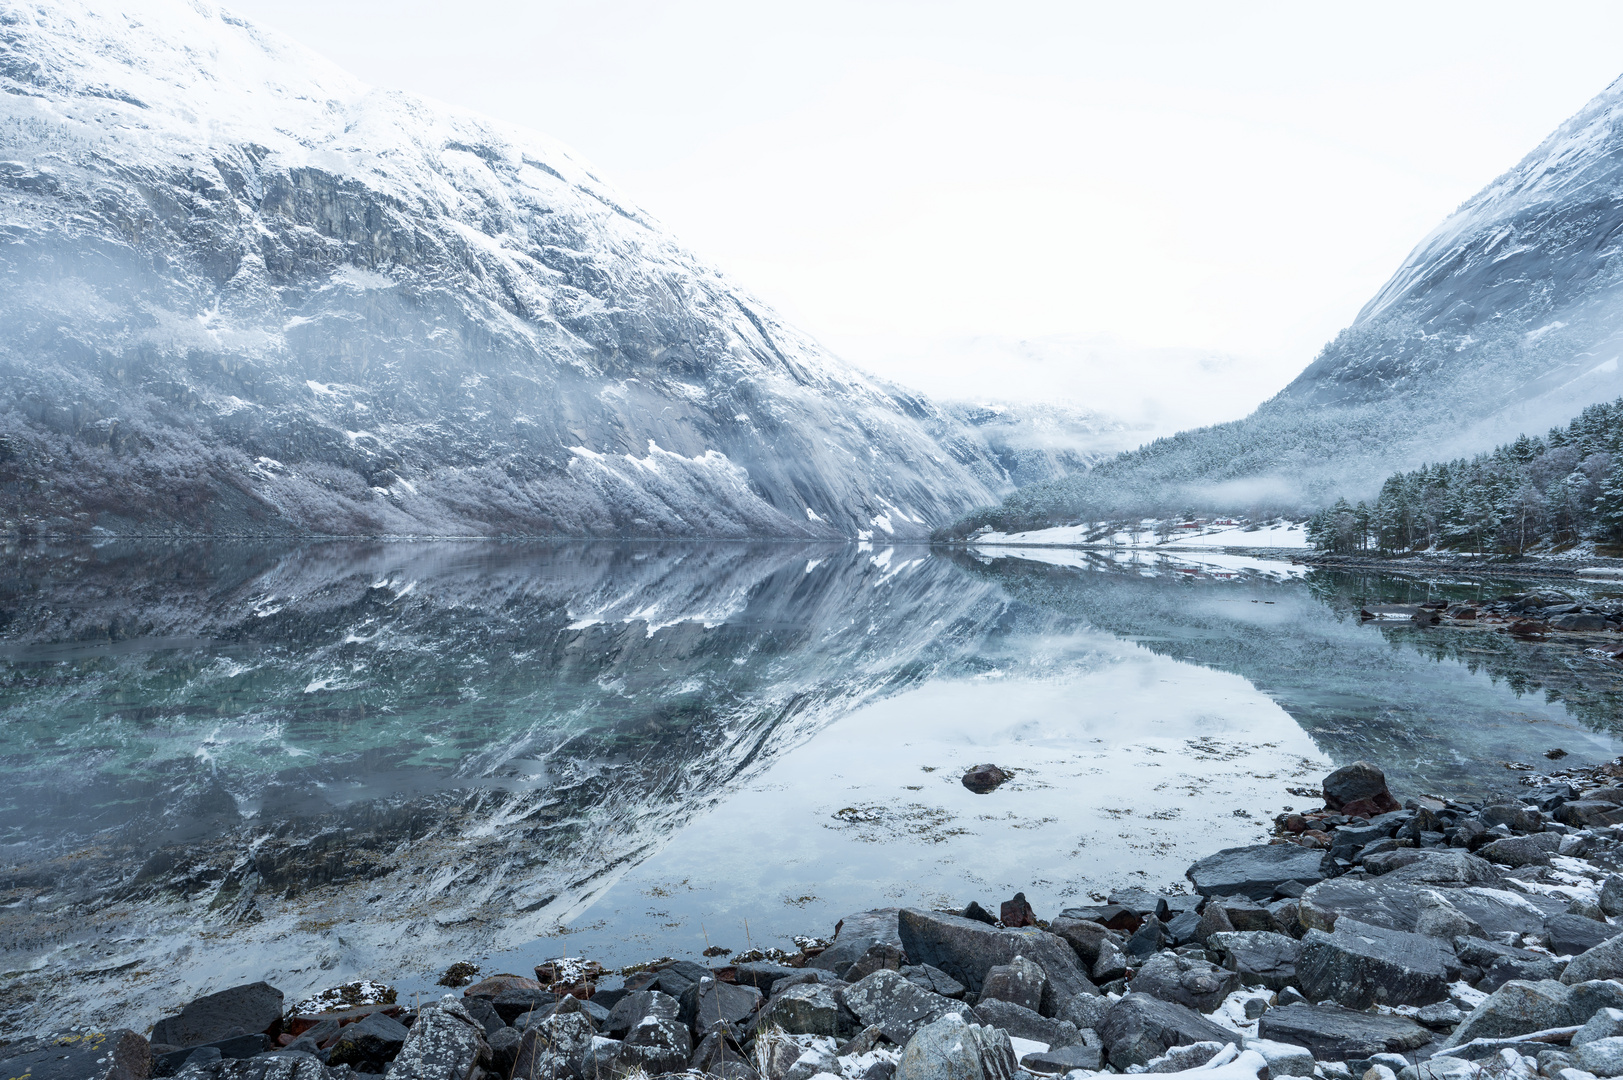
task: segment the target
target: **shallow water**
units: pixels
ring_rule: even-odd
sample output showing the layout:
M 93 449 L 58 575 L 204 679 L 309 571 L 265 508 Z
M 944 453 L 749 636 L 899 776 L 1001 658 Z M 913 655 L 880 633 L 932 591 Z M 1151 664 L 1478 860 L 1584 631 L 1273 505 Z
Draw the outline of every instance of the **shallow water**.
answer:
M 1239 555 L 1113 556 L 1025 548 L 948 556 L 925 549 L 782 545 L 402 543 L 281 548 L 230 544 L 11 550 L 1 584 L 0 829 L 6 871 L 0 917 L 6 1031 L 78 1021 L 148 1021 L 197 992 L 263 976 L 291 994 L 366 975 L 422 993 L 453 959 L 511 971 L 564 952 L 618 963 L 718 947 L 787 946 L 792 933 L 825 934 L 848 911 L 885 903 L 994 903 L 1022 889 L 1041 913 L 1124 884 L 1173 885 L 1193 858 L 1255 839 L 1332 764 L 1364 756 L 1385 764 L 1399 794 L 1505 789 L 1556 745 L 1581 764 L 1615 756 L 1620 687 L 1611 664 L 1570 647 L 1516 643 L 1489 631 L 1361 625 L 1350 615 L 1366 602 L 1497 595 L 1516 584 L 1331 574 Z M 1016 779 L 989 796 L 969 794 L 957 777 L 982 760 L 1013 769 Z

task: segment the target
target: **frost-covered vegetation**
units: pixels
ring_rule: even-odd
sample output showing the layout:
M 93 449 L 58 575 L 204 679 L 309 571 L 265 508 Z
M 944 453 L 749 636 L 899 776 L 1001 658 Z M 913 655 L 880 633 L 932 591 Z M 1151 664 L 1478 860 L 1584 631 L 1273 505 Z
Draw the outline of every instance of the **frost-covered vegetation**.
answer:
M 1611 543 L 1623 542 L 1623 468 L 1613 468 L 1623 456 L 1623 400 L 1590 406 L 1564 428 L 1554 427 L 1543 438 L 1524 435 L 1489 452 L 1390 475 L 1373 502 L 1341 500 L 1310 518 L 1307 536 L 1318 548 L 1338 553 L 1373 551 L 1389 554 L 1435 549 L 1514 553 L 1536 550 L 1559 550 L 1589 540 Z

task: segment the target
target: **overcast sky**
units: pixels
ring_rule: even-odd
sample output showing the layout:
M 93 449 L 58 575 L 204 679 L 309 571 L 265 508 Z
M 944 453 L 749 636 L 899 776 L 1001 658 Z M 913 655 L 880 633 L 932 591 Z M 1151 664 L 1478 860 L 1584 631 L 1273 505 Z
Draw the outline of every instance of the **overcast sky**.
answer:
M 1289 380 L 1353 316 L 1422 236 L 1623 71 L 1623 5 L 1612 3 L 1178 3 L 728 2 L 495 0 L 224 0 L 234 10 L 284 31 L 373 83 L 412 91 L 544 131 L 572 145 L 598 172 L 795 322 L 856 363 L 939 393 L 1031 397 L 1045 390 L 1112 411 L 1133 411 L 1130 374 L 1162 396 L 1169 376 L 1184 382 L 1182 422 L 1236 417 Z M 1044 338 L 1042 362 L 999 366 L 998 350 Z

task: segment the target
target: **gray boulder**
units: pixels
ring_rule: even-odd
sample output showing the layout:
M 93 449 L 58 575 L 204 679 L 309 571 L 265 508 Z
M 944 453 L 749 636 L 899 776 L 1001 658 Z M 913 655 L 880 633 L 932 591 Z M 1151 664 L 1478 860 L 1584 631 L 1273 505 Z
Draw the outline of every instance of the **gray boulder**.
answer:
M 516 1028 L 503 1026 L 493 1033 L 487 1034 L 487 1041 L 492 1057 L 492 1070 L 502 1077 L 511 1076 L 515 1064 L 518 1051 L 523 1039 L 523 1032 Z
M 1203 1042 L 1169 1048 L 1167 1052 L 1146 1064 L 1145 1071 L 1149 1074 L 1159 1074 L 1178 1073 L 1201 1068 L 1225 1048 L 1227 1044 L 1214 1041 Z
M 1101 1047 L 1082 1044 L 1076 1044 L 1046 1051 L 1030 1053 L 1020 1059 L 1020 1066 L 1028 1072 L 1038 1075 L 1062 1075 L 1076 1069 L 1096 1071 L 1103 1067 L 1103 1052 Z
M 1552 811 L 1554 818 L 1559 822 L 1575 828 L 1589 828 L 1623 823 L 1623 806 L 1609 801 L 1593 800 L 1581 800 L 1566 803 Z
M 738 985 L 752 986 L 769 995 L 778 981 L 786 977 L 798 974 L 803 970 L 768 961 L 742 963 L 735 967 L 735 980 Z
M 1041 1010 L 1047 1016 L 1074 993 L 1097 993 L 1097 987 L 1081 972 L 1074 949 L 1063 939 L 1040 928 L 1002 929 L 953 915 L 904 908 L 899 914 L 899 926 L 903 949 L 915 963 L 933 966 L 965 985 L 968 991 L 978 996 L 990 968 L 1010 963 L 1016 956 L 1023 956 L 1040 967 L 1050 982 Z
M 1111 1065 L 1122 1071 L 1132 1065 L 1143 1065 L 1166 1052 L 1170 1047 L 1214 1040 L 1222 1042 L 1237 1041 L 1235 1033 L 1214 1023 L 1188 1007 L 1140 993 L 1130 993 L 1111 1005 L 1098 1029 Z
M 979 1001 L 998 1000 L 1009 1002 L 1034 1011 L 1040 1008 L 1048 983 L 1047 977 L 1042 969 L 1022 956 L 1016 956 L 1010 963 L 991 967 L 983 981 Z
M 1241 988 L 1241 976 L 1235 971 L 1219 967 L 1205 960 L 1169 953 L 1159 953 L 1146 961 L 1128 984 L 1133 993 L 1143 993 L 1159 999 L 1184 1005 L 1203 1013 L 1212 1011 L 1232 992 Z
M 1577 914 L 1561 914 L 1547 920 L 1545 936 L 1547 948 L 1556 955 L 1575 957 L 1596 947 L 1616 936 L 1618 928 Z
M 1623 915 L 1623 876 L 1611 875 L 1603 883 L 1598 899 L 1599 905 L 1606 916 L 1613 917 Z
M 688 1028 L 678 1020 L 649 1015 L 639 1019 L 631 1028 L 624 1039 L 619 1058 L 621 1065 L 640 1068 L 651 1074 L 680 1071 L 686 1068 L 693 1052 L 692 1038 Z
M 850 915 L 841 920 L 837 927 L 833 944 L 821 953 L 807 961 L 807 966 L 830 971 L 843 978 L 846 969 L 863 957 L 874 944 L 883 942 L 901 949 L 897 920 L 898 908 L 881 908 Z
M 1050 931 L 1068 942 L 1076 953 L 1082 969 L 1091 971 L 1098 960 L 1102 944 L 1109 942 L 1119 945 L 1117 934 L 1096 921 L 1073 918 L 1062 915 L 1055 918 L 1050 925 Z
M 595 1033 L 590 1021 L 583 1013 L 555 1014 L 524 1031 L 514 1058 L 511 1080 L 552 1080 L 556 1077 L 579 1075 L 582 1061 L 594 1041 Z
M 1105 1017 L 1113 1003 L 1111 999 L 1103 995 L 1074 995 L 1062 1008 L 1056 1018 L 1069 1022 L 1080 1030 L 1098 1030 L 1102 1025 Z
M 176 1076 L 176 1080 L 353 1080 L 358 1075 L 347 1067 L 329 1068 L 315 1055 L 283 1050 L 263 1054 L 247 1059 L 218 1058 L 205 1062 L 189 1062 Z M 97 1076 L 98 1072 L 69 1074 L 36 1072 L 32 1075 L 38 1080 L 59 1077 L 65 1080 L 70 1075 L 76 1080 L 86 1075 Z
M 894 1075 L 894 1080 L 1014 1080 L 1018 1067 L 1008 1036 L 999 1030 L 969 1023 L 956 1014 L 948 1014 L 919 1030 L 905 1045 Z
M 644 1017 L 651 1015 L 664 1019 L 678 1019 L 681 1014 L 681 1005 L 678 999 L 657 990 L 639 990 L 627 995 L 614 1005 L 605 1021 L 599 1026 L 602 1034 L 617 1039 L 623 1039 L 633 1026 Z
M 842 1040 L 856 1034 L 860 1027 L 852 1013 L 843 1005 L 835 988 L 821 983 L 802 983 L 775 994 L 768 1002 L 761 1014 L 761 1023 L 777 1025 L 790 1034 L 809 1034 L 826 1035 Z M 867 977 L 871 979 L 883 974 L 877 972 Z M 897 975 L 897 981 L 906 982 Z
M 1382 928 L 1342 917 L 1332 933 L 1312 929 L 1304 938 L 1297 965 L 1298 987 L 1315 1002 L 1330 999 L 1349 1008 L 1364 1009 L 1374 1005 L 1425 1005 L 1448 998 L 1449 957 L 1434 938 Z
M 685 990 L 680 1000 L 680 1019 L 701 1037 L 719 1029 L 737 1030 L 761 1007 L 763 997 L 762 992 L 754 987 L 723 983 L 711 976 L 707 976 Z
M 1503 876 L 1488 861 L 1456 849 L 1423 849 L 1416 852 L 1417 860 L 1385 875 L 1387 880 L 1394 883 L 1417 885 L 1495 885 L 1503 882 Z
M 475 1068 L 489 1065 L 491 1056 L 482 1025 L 472 1017 L 455 997 L 448 995 L 437 1002 L 426 1004 L 419 1011 L 398 1054 L 387 1070 L 388 1080 L 466 1080 Z
M 1539 833 L 1523 836 L 1515 836 L 1494 841 L 1479 848 L 1477 854 L 1493 863 L 1515 867 L 1534 865 L 1548 866 L 1551 861 L 1550 856 L 1559 850 L 1560 836 L 1552 833 Z
M 1367 1058 L 1379 1053 L 1402 1053 L 1425 1045 L 1435 1037 L 1428 1029 L 1404 1017 L 1377 1015 L 1336 1006 L 1299 1003 L 1267 1010 L 1259 1021 L 1259 1038 L 1305 1047 L 1320 1061 L 1342 1061 L 1355 1058 Z
M 1623 977 L 1623 935 L 1618 935 L 1592 947 L 1573 958 L 1561 976 L 1561 981 L 1569 985 L 1600 979 L 1612 979 Z
M 1236 932 L 1210 934 L 1205 943 L 1208 951 L 1219 956 L 1224 967 L 1237 973 L 1246 985 L 1260 984 L 1277 991 L 1296 983 L 1296 965 L 1301 949 L 1300 941 L 1286 935 L 1262 931 Z
M 973 1017 L 966 1018 L 1005 1031 L 1012 1037 L 1045 1043 L 1051 1047 L 1067 1046 L 1084 1041 L 1082 1031 L 1067 1021 L 1044 1017 L 1035 1011 L 1006 1001 L 990 999 L 976 1006 Z
M 1623 1007 L 1623 985 L 1605 980 L 1570 985 L 1552 980 L 1534 982 L 1513 980 L 1496 989 L 1488 998 L 1470 1012 L 1444 1044 L 1455 1047 L 1479 1038 L 1504 1038 L 1548 1029 L 1583 1024 L 1602 1009 Z
M 402 1048 L 409 1034 L 408 1029 L 398 1021 L 381 1013 L 374 1013 L 353 1024 L 342 1027 L 339 1039 L 331 1048 L 328 1059 L 330 1065 L 348 1065 L 363 1072 L 381 1072 L 386 1063 L 393 1060 Z M 482 1034 L 485 1029 L 481 1022 L 480 1029 Z
M 1393 873 L 1371 881 L 1345 877 L 1322 882 L 1308 889 L 1298 903 L 1298 919 L 1306 929 L 1333 930 L 1336 920 L 1344 916 L 1366 924 L 1418 933 L 1423 913 L 1435 909 L 1438 897 L 1489 935 L 1542 933 L 1545 918 L 1564 912 L 1566 904 L 1543 897 L 1519 895 L 1488 887 L 1416 887 Z
M 1602 1008 L 1581 1026 L 1580 1030 L 1572 1036 L 1571 1045 L 1575 1047 L 1603 1038 L 1623 1036 L 1623 1010 L 1615 1008 Z
M 1623 1074 L 1623 1037 L 1610 1037 L 1589 1042 L 1577 1048 L 1574 1055 L 1576 1059 L 1578 1068 L 1599 1077 L 1616 1077 Z
M 262 981 L 231 988 L 193 1000 L 184 1006 L 179 1014 L 159 1020 L 152 1028 L 151 1042 L 176 1047 L 187 1047 L 213 1042 L 233 1036 L 267 1032 L 281 1020 L 283 1009 L 283 993 L 267 983 Z
M 838 999 L 862 1027 L 877 1026 L 887 1039 L 899 1045 L 905 1044 L 919 1029 L 949 1013 L 956 1013 L 973 1023 L 969 1007 L 960 1002 L 924 990 L 897 972 L 880 970 L 837 992 Z
M 912 965 L 900 969 L 900 974 L 923 989 L 942 996 L 955 999 L 962 998 L 966 992 L 966 988 L 959 982 L 938 969 L 928 965 Z
M 1324 852 L 1289 844 L 1238 847 L 1222 850 L 1195 863 L 1185 872 L 1196 891 L 1205 896 L 1241 895 L 1264 901 L 1273 895 L 1276 887 L 1286 881 L 1297 881 L 1307 884 L 1319 882 L 1326 876 L 1322 869 Z
M 1100 984 L 1107 983 L 1122 977 L 1127 973 L 1129 961 L 1125 953 L 1114 942 L 1106 941 L 1100 947 L 1098 959 L 1091 971 L 1092 981 Z
M 117 1029 L 64 1041 L 53 1038 L 28 1039 L 0 1047 L 0 1061 L 7 1076 L 37 1080 L 147 1080 L 152 1068 L 151 1046 L 145 1037 L 129 1029 Z M 317 1067 L 321 1063 L 312 1057 Z

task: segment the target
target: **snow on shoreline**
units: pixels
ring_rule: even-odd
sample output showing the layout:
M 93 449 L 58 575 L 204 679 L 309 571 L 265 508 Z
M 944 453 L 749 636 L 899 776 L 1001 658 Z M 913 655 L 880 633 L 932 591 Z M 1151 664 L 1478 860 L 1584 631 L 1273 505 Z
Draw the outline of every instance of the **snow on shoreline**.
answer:
M 1308 550 L 1311 546 L 1307 539 L 1304 523 L 1279 522 L 1255 528 L 1240 523 L 1210 523 L 1193 528 L 1174 526 L 1170 536 L 1163 540 L 1157 531 L 1161 523 L 1148 518 L 1136 534 L 1125 531 L 1102 534 L 1100 524 L 1084 523 L 1011 533 L 987 531 L 970 537 L 968 543 L 977 546 L 1045 546 L 1123 548 L 1156 550 L 1234 547 Z

